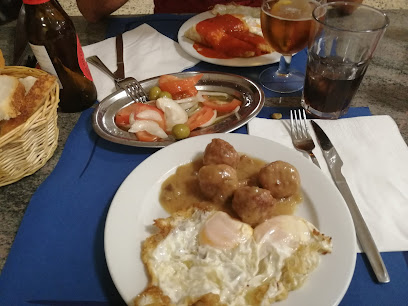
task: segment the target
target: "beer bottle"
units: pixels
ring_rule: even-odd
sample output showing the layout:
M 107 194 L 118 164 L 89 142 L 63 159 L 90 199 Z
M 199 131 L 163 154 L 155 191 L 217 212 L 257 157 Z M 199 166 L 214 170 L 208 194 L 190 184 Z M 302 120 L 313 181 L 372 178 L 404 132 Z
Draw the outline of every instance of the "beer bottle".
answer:
M 17 18 L 20 9 L 22 5 L 22 1 L 20 0 L 0 0 L 0 25 L 4 24 L 12 20 L 18 19 Z
M 56 0 L 22 0 L 25 6 L 26 16 L 25 22 L 28 40 L 31 48 L 38 62 L 40 68 L 58 77 L 60 88 L 60 98 L 59 109 L 63 112 L 79 112 L 88 108 L 94 104 L 97 96 L 95 87 L 87 64 L 73 23 L 67 14 Z

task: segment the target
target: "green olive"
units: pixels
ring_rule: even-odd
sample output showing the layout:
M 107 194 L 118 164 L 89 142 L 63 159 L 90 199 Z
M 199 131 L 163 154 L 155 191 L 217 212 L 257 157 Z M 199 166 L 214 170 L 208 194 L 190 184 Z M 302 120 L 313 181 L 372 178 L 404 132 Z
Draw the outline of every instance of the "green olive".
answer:
M 161 91 L 159 95 L 159 98 L 161 98 L 165 97 L 171 99 L 172 99 L 172 95 L 168 92 L 166 91 Z
M 154 100 L 158 99 L 161 92 L 161 89 L 157 86 L 152 87 L 149 91 L 149 98 L 150 100 Z
M 180 140 L 181 139 L 187 138 L 190 134 L 190 130 L 188 126 L 185 124 L 175 124 L 172 129 L 172 133 L 176 139 Z

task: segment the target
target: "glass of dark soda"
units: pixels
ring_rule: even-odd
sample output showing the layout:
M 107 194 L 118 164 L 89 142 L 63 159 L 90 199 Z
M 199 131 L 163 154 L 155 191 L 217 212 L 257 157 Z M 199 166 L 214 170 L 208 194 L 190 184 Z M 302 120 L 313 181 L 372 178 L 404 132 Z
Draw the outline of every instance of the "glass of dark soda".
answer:
M 309 42 L 308 57 L 304 87 L 301 103 L 303 108 L 310 114 L 316 117 L 326 119 L 336 119 L 348 112 L 352 100 L 360 85 L 375 50 L 389 23 L 389 18 L 382 12 L 369 6 L 357 3 L 347 2 L 334 2 L 318 6 L 312 13 L 314 21 L 313 29 Z

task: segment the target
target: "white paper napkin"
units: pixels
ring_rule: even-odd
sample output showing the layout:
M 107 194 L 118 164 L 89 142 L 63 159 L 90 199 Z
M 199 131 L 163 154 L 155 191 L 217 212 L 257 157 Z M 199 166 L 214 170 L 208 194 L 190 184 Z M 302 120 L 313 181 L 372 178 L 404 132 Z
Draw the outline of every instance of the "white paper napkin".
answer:
M 186 53 L 182 49 L 178 43 L 163 35 L 147 24 L 142 25 L 130 31 L 123 33 L 124 61 L 125 73 L 125 77 L 133 77 L 140 81 L 151 77 L 178 72 L 191 67 L 200 62 Z M 116 61 L 115 36 L 97 43 L 83 47 L 85 58 L 96 54 L 113 73 L 117 68 Z M 100 101 L 107 96 L 115 91 L 114 80 L 89 63 L 89 67 L 98 93 L 98 100 Z
M 369 116 L 334 120 L 315 120 L 329 137 L 339 154 L 344 164 L 342 170 L 360 210 L 367 224 L 380 252 L 395 251 L 408 251 L 408 148 L 402 137 L 396 124 L 390 116 Z M 290 135 L 290 120 L 275 120 L 255 118 L 248 123 L 248 134 L 269 139 L 294 149 Z M 331 176 L 310 122 L 309 123 L 309 131 L 315 141 L 316 147 L 313 151 L 317 158 L 324 173 L 332 180 Z M 299 152 L 311 161 L 308 155 Z

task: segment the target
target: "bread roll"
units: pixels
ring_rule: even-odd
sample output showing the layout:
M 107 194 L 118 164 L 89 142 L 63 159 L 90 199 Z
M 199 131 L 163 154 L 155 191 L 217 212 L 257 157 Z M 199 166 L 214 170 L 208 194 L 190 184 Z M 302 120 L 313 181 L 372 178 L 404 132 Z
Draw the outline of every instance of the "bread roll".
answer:
M 7 120 L 0 121 L 0 137 L 11 131 L 28 120 L 39 108 L 44 102 L 44 98 L 48 96 L 54 85 L 56 81 L 55 77 L 49 74 L 40 76 L 32 85 L 35 78 L 27 77 L 21 80 L 27 87 L 28 92 L 23 98 L 23 102 L 19 109 L 21 114 L 14 118 Z M 24 85 L 20 82 L 18 82 L 22 88 L 23 96 L 26 89 Z
M 0 120 L 8 120 L 17 117 L 20 113 L 20 108 L 24 101 L 25 91 L 24 85 L 20 83 L 18 79 L 14 77 L 6 75 L 0 75 Z

